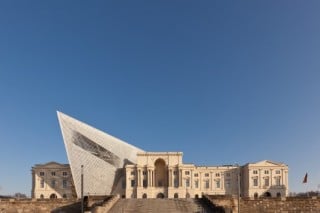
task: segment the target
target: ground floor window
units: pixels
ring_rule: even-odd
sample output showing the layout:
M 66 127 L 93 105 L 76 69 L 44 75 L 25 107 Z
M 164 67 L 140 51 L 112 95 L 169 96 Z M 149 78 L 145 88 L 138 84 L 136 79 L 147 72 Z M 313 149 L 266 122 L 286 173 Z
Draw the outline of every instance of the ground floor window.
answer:
M 147 194 L 145 192 L 142 197 L 143 198 L 147 198 Z
M 57 195 L 53 193 L 53 194 L 50 195 L 50 199 L 56 199 L 57 197 Z
M 174 197 L 174 198 L 178 198 L 179 197 L 177 192 L 176 194 L 175 192 Z

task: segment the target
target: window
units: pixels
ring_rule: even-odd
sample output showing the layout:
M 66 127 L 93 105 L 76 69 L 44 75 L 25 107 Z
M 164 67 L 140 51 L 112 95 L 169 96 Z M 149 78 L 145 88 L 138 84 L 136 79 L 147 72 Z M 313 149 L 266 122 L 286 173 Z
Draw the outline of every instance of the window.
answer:
M 185 171 L 185 175 L 189 175 L 191 173 L 189 171 Z
M 69 174 L 66 172 L 62 172 L 63 177 L 64 176 L 67 176 Z
M 269 170 L 265 170 L 264 173 L 265 174 L 269 174 Z
M 205 177 L 209 177 L 209 173 L 205 173 Z
M 253 170 L 253 174 L 258 174 L 258 171 L 257 170 Z
M 276 170 L 275 173 L 276 174 L 280 174 L 280 170 Z
M 143 171 L 143 175 L 147 175 L 147 171 Z
M 54 176 L 57 174 L 55 172 L 51 172 L 51 175 Z
M 131 175 L 135 175 L 135 171 L 131 171 Z
M 216 173 L 215 175 L 216 177 L 220 177 L 220 173 Z
M 67 188 L 67 180 L 63 180 L 63 188 Z
M 67 195 L 65 194 L 63 194 L 63 198 L 67 198 Z
M 220 188 L 220 180 L 216 180 L 216 188 Z
M 148 183 L 146 179 L 144 179 L 143 182 L 143 187 L 145 187 L 146 188 Z
M 258 178 L 254 178 L 253 181 L 253 186 L 258 186 Z
M 275 180 L 276 186 L 280 186 L 281 185 L 281 181 L 280 183 L 281 180 L 280 177 L 276 177 Z
M 41 179 L 40 182 L 40 188 L 44 188 L 44 179 Z
M 185 183 L 187 188 L 188 187 L 190 186 L 190 180 L 188 179 L 187 178 Z
M 131 187 L 135 187 L 135 180 L 131 180 Z
M 174 180 L 174 187 L 177 187 L 175 188 L 179 187 L 179 183 L 177 178 L 175 179 Z
M 226 173 L 226 177 L 230 177 L 230 173 Z
M 176 175 L 177 175 L 177 171 L 173 171 L 173 174 Z
M 269 186 L 269 178 L 265 178 L 264 181 L 264 186 Z
M 44 195 L 42 193 L 40 196 L 40 199 L 44 199 Z
M 197 179 L 194 184 L 196 189 L 197 188 L 199 187 L 199 181 Z
M 230 188 L 231 184 L 230 178 L 229 180 L 228 178 L 225 182 L 226 188 Z
M 51 182 L 51 187 L 54 188 L 55 188 L 56 184 L 56 182 L 57 181 L 53 180 Z
M 198 173 L 196 173 L 195 172 L 194 177 L 198 177 Z
M 40 176 L 44 176 L 45 173 L 44 172 L 40 172 L 39 174 Z
M 209 180 L 205 180 L 205 188 L 208 189 L 209 189 Z

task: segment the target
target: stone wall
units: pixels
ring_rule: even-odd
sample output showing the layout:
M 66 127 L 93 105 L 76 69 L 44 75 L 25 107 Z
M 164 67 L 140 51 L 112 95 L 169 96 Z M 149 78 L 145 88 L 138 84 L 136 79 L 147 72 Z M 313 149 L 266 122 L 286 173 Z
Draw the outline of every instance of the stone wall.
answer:
M 286 197 L 281 198 L 270 198 L 248 199 L 240 199 L 240 213 L 255 213 L 259 212 L 264 213 L 295 213 L 300 212 L 298 213 L 320 212 L 320 197 Z M 211 201 L 214 206 L 219 206 L 224 208 L 226 212 L 238 212 L 238 201 L 236 197 L 214 196 L 208 196 L 207 194 L 206 198 Z
M 48 199 L 43 200 L 27 199 L 22 200 L 10 199 L 1 199 L 0 202 L 0 213 L 49 213 L 47 212 L 58 213 L 79 212 L 81 208 L 81 203 L 76 200 L 67 200 L 63 199 L 47 200 Z

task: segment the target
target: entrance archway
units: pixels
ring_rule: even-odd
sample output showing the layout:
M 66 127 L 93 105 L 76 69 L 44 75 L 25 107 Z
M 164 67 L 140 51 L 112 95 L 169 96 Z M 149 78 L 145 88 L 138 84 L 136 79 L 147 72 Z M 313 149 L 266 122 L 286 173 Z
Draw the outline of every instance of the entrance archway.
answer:
M 258 197 L 258 193 L 256 193 L 258 192 L 254 193 L 254 198 L 257 199 Z
M 266 198 L 271 197 L 271 193 L 269 192 L 265 192 L 264 195 L 264 197 L 268 197 Z
M 199 195 L 197 193 L 195 196 L 195 199 L 198 199 L 199 197 Z
M 175 192 L 174 197 L 174 198 L 178 198 L 179 197 L 177 192 L 176 194 Z
M 147 194 L 145 192 L 142 197 L 142 198 L 146 199 L 144 198 L 147 198 Z
M 56 199 L 57 197 L 57 195 L 53 193 L 53 194 L 50 195 L 50 199 Z
M 163 193 L 158 193 L 157 196 L 157 198 L 159 198 L 163 199 L 165 197 Z
M 281 197 L 281 193 L 279 191 L 276 195 L 277 197 Z
M 155 186 L 158 187 L 168 187 L 167 176 L 168 178 L 166 164 L 164 160 L 160 158 L 155 161 Z

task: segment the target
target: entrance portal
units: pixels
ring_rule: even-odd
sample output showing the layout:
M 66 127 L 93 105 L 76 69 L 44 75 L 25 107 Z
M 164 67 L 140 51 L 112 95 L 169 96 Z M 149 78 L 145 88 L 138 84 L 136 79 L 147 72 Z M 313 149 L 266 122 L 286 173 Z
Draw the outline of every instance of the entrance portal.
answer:
M 158 193 L 157 196 L 157 198 L 159 198 L 163 199 L 165 197 L 163 193 Z

